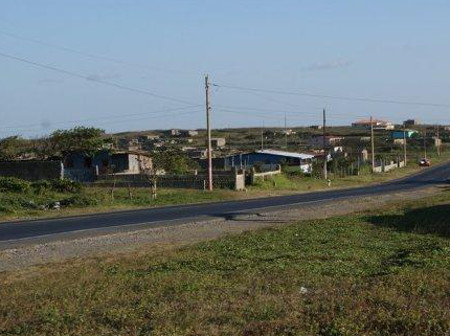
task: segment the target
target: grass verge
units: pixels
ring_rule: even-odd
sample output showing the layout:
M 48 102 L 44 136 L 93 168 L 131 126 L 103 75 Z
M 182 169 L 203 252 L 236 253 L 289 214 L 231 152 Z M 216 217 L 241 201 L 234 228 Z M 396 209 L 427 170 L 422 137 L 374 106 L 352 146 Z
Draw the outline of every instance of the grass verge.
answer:
M 81 261 L 74 266 L 70 263 L 55 266 L 42 267 L 39 274 L 25 279 L 4 276 L 4 284 L 0 288 L 0 335 L 294 335 L 340 336 L 361 335 L 448 335 L 450 331 L 450 191 L 438 195 L 419 201 L 391 205 L 381 210 L 330 219 L 300 222 L 281 228 L 260 230 L 159 254 L 152 253 L 150 248 L 142 253 L 102 260 Z

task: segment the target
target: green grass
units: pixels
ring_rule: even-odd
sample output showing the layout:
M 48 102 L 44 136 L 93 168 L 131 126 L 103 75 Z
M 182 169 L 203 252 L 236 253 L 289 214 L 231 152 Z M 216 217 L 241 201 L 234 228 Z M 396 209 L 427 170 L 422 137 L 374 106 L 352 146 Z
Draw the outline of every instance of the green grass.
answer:
M 39 274 L 24 278 L 5 275 L 5 284 L 0 287 L 0 335 L 301 335 L 336 336 L 371 335 L 415 335 L 444 336 L 450 333 L 450 192 L 446 191 L 437 196 L 420 201 L 393 205 L 382 210 L 331 219 L 300 222 L 281 228 L 260 230 L 163 253 L 155 253 L 149 248 L 141 253 L 101 260 L 85 261 L 41 268 Z

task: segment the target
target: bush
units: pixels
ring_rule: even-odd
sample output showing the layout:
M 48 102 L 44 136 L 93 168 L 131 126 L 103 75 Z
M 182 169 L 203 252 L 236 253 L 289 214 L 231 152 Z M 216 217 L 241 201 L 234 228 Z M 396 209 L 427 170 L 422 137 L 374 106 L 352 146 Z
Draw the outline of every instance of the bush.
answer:
M 51 181 L 45 180 L 39 180 L 41 181 L 33 182 L 31 185 L 31 186 L 35 193 L 42 195 L 48 191 L 52 190 L 52 185 Z
M 72 197 L 61 200 L 60 205 L 63 207 L 69 207 L 74 206 L 83 207 L 94 206 L 99 204 L 99 202 L 97 199 L 90 197 L 86 195 L 77 195 Z
M 0 177 L 0 191 L 5 192 L 19 192 L 24 193 L 30 190 L 30 182 L 18 178 L 12 177 Z
M 73 181 L 69 179 L 61 179 L 57 180 L 52 180 L 51 183 L 52 190 L 63 193 L 66 192 L 73 193 L 77 193 L 81 191 L 82 187 L 81 183 Z

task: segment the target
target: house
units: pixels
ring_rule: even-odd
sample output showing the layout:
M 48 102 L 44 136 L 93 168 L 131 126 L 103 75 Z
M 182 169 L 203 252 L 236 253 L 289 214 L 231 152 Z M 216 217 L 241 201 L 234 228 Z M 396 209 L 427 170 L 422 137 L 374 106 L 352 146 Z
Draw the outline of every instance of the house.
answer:
M 406 126 L 404 127 L 409 127 L 418 125 L 420 124 L 419 120 L 415 119 L 410 119 L 406 120 L 402 123 Z
M 404 130 L 406 131 L 400 130 L 393 130 L 395 131 L 391 131 L 390 135 L 391 139 L 396 140 L 400 139 L 403 140 L 405 136 L 407 139 L 411 138 L 414 134 L 418 134 L 418 132 L 414 130 Z
M 213 148 L 220 148 L 224 147 L 226 143 L 226 139 L 224 138 L 211 138 L 211 144 Z
M 256 164 L 266 164 L 273 165 L 286 164 L 290 166 L 297 166 L 305 173 L 311 173 L 312 169 L 312 163 L 315 157 L 315 155 L 282 151 L 266 149 L 268 150 L 259 150 L 254 152 L 237 154 L 225 157 L 225 168 L 249 168 Z
M 383 120 L 376 119 L 372 119 L 372 121 L 369 120 L 371 119 L 362 119 L 352 123 L 352 127 L 357 127 L 361 128 L 370 129 L 372 123 L 374 131 L 375 130 L 390 130 L 394 129 L 394 125 L 390 122 Z
M 139 152 L 122 151 L 112 153 L 104 150 L 96 153 L 92 156 L 82 152 L 74 152 L 65 156 L 63 160 L 64 176 L 74 180 L 84 182 L 93 181 L 97 175 L 118 174 L 138 174 L 153 167 L 151 158 L 147 155 Z
M 316 130 L 320 130 L 324 127 L 321 125 L 313 125 L 308 128 Z
M 194 130 L 183 130 L 185 131 L 181 131 L 181 135 L 187 137 L 193 137 L 198 135 L 199 134 L 198 131 Z
M 180 136 L 181 133 L 180 130 L 176 129 L 171 129 L 165 132 L 167 134 L 165 135 L 172 136 Z
M 132 151 L 136 151 L 141 149 L 141 144 L 137 138 L 133 139 L 124 138 L 120 138 L 118 141 L 119 148 L 125 150 Z
M 324 139 L 325 141 L 325 147 L 330 147 L 335 146 L 340 144 L 344 138 L 345 137 L 340 137 L 328 135 L 325 136 L 325 139 L 323 135 L 313 135 L 308 141 L 308 145 L 313 148 L 322 148 L 324 145 Z
M 158 135 L 139 135 L 138 138 L 139 142 L 154 141 L 160 138 L 160 136 Z
M 282 131 L 282 134 L 285 135 L 293 135 L 297 133 L 293 130 L 291 129 L 290 129 L 286 129 Z
M 207 150 L 205 149 L 200 149 L 193 147 L 189 147 L 187 146 L 182 148 L 182 151 L 186 153 L 189 158 L 197 158 L 202 159 L 207 157 Z

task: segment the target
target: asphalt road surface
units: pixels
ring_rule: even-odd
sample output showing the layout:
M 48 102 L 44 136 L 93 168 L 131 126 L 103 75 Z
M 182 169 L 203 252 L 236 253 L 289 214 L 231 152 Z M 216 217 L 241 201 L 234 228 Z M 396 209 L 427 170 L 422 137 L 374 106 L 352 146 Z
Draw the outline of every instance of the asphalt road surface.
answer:
M 167 207 L 116 212 L 74 217 L 16 222 L 8 222 L 0 223 L 0 243 L 13 243 L 17 242 L 86 231 L 86 230 L 99 231 L 109 228 L 118 227 L 124 229 L 138 226 L 147 228 L 168 226 L 176 223 L 187 222 L 203 218 L 219 217 L 224 218 L 230 217 L 236 214 L 254 213 L 263 210 L 276 209 L 285 206 L 298 206 L 304 204 L 324 202 L 346 198 L 355 198 L 380 194 L 418 189 L 432 185 L 446 183 L 450 176 L 450 163 L 446 163 L 431 168 L 427 168 L 419 173 L 409 177 L 377 185 L 356 188 L 307 193 L 303 194 L 246 200 L 232 201 L 203 204 L 174 206 Z

